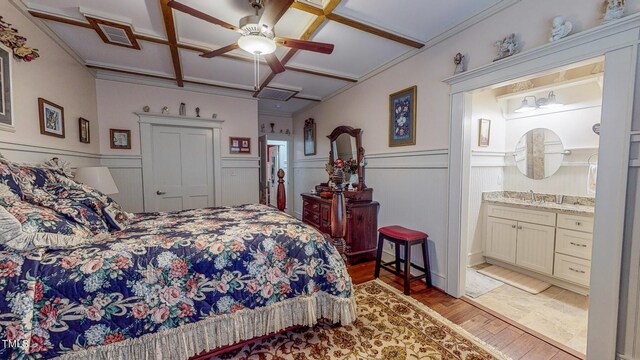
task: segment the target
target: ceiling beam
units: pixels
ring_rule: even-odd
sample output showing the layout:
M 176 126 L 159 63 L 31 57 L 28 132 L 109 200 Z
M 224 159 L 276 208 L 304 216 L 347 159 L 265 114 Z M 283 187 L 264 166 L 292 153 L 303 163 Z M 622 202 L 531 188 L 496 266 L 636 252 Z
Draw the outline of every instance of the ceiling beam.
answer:
M 416 48 L 418 49 L 424 47 L 424 44 L 389 32 L 373 27 L 334 13 L 330 13 L 326 15 L 327 20 L 328 19 L 353 28 L 393 41 Z
M 179 87 L 183 87 L 184 85 L 183 77 L 178 47 L 177 44 L 177 37 L 175 25 L 173 15 L 172 9 L 167 6 L 169 0 L 160 0 L 160 5 L 162 10 L 164 23 L 167 37 L 169 43 L 175 75 L 177 84 Z
M 71 25 L 85 28 L 89 29 L 93 29 L 93 27 L 90 23 L 58 16 L 32 10 L 28 10 L 29 14 L 37 18 L 54 21 Z

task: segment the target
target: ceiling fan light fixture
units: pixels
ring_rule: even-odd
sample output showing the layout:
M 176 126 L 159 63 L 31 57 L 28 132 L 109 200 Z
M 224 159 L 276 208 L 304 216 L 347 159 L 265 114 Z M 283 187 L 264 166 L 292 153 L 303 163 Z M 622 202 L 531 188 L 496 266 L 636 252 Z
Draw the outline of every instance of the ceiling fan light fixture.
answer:
M 273 53 L 276 49 L 276 45 L 274 40 L 268 38 L 260 35 L 243 35 L 238 41 L 238 46 L 245 51 L 251 54 L 256 55 L 265 55 Z

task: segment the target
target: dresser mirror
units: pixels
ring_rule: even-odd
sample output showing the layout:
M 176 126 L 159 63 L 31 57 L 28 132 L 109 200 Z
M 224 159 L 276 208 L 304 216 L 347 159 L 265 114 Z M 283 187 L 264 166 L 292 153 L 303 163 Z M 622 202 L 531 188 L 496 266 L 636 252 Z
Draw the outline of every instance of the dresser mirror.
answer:
M 353 172 L 357 175 L 357 182 L 354 186 L 357 191 L 366 190 L 364 169 L 362 166 L 364 155 L 364 149 L 362 146 L 361 129 L 357 129 L 347 126 L 339 126 L 333 130 L 331 134 L 328 137 L 330 141 L 330 163 L 333 164 L 338 158 L 346 162 L 347 161 L 351 160 L 357 165 L 357 172 Z
M 544 128 L 536 128 L 529 131 L 522 136 L 516 145 L 514 155 L 516 166 L 521 173 L 531 179 L 540 180 L 551 176 L 557 172 L 561 165 L 565 155 L 571 152 L 564 149 L 561 139 L 554 131 Z

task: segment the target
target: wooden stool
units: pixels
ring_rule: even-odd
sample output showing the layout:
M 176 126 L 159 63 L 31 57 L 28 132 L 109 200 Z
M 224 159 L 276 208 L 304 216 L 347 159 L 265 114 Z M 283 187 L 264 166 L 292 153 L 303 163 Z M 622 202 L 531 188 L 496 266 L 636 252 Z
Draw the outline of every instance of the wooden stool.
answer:
M 404 278 L 404 294 L 410 295 L 410 282 L 416 280 L 426 278 L 428 288 L 432 287 L 427 241 L 428 237 L 426 233 L 405 228 L 401 226 L 387 226 L 379 229 L 379 234 L 377 256 L 375 270 L 375 278 L 378 278 L 380 273 L 380 267 L 396 275 Z M 395 260 L 385 263 L 381 263 L 383 248 L 385 239 L 395 244 Z M 411 263 L 411 246 L 421 244 L 423 257 L 424 268 Z M 418 276 L 412 277 L 409 270 L 411 266 L 425 273 Z M 405 246 L 405 260 L 400 260 L 400 246 Z M 401 272 L 400 263 L 404 262 L 404 274 Z M 391 264 L 395 264 L 395 269 L 390 267 Z

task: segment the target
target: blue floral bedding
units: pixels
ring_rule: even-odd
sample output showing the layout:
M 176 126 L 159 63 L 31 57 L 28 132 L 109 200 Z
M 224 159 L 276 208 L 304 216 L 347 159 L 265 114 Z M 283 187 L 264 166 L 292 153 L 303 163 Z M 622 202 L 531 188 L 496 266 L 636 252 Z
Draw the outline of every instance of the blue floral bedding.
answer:
M 352 298 L 352 285 L 344 264 L 335 248 L 322 234 L 285 214 L 262 205 L 247 205 L 242 207 L 201 209 L 177 212 L 137 214 L 126 229 L 111 233 L 108 238 L 77 247 L 60 250 L 37 249 L 27 252 L 19 252 L 0 245 L 0 338 L 7 340 L 0 344 L 0 358 L 50 358 L 158 333 L 220 315 L 231 314 L 246 309 L 257 309 L 290 299 L 321 293 L 340 299 Z

